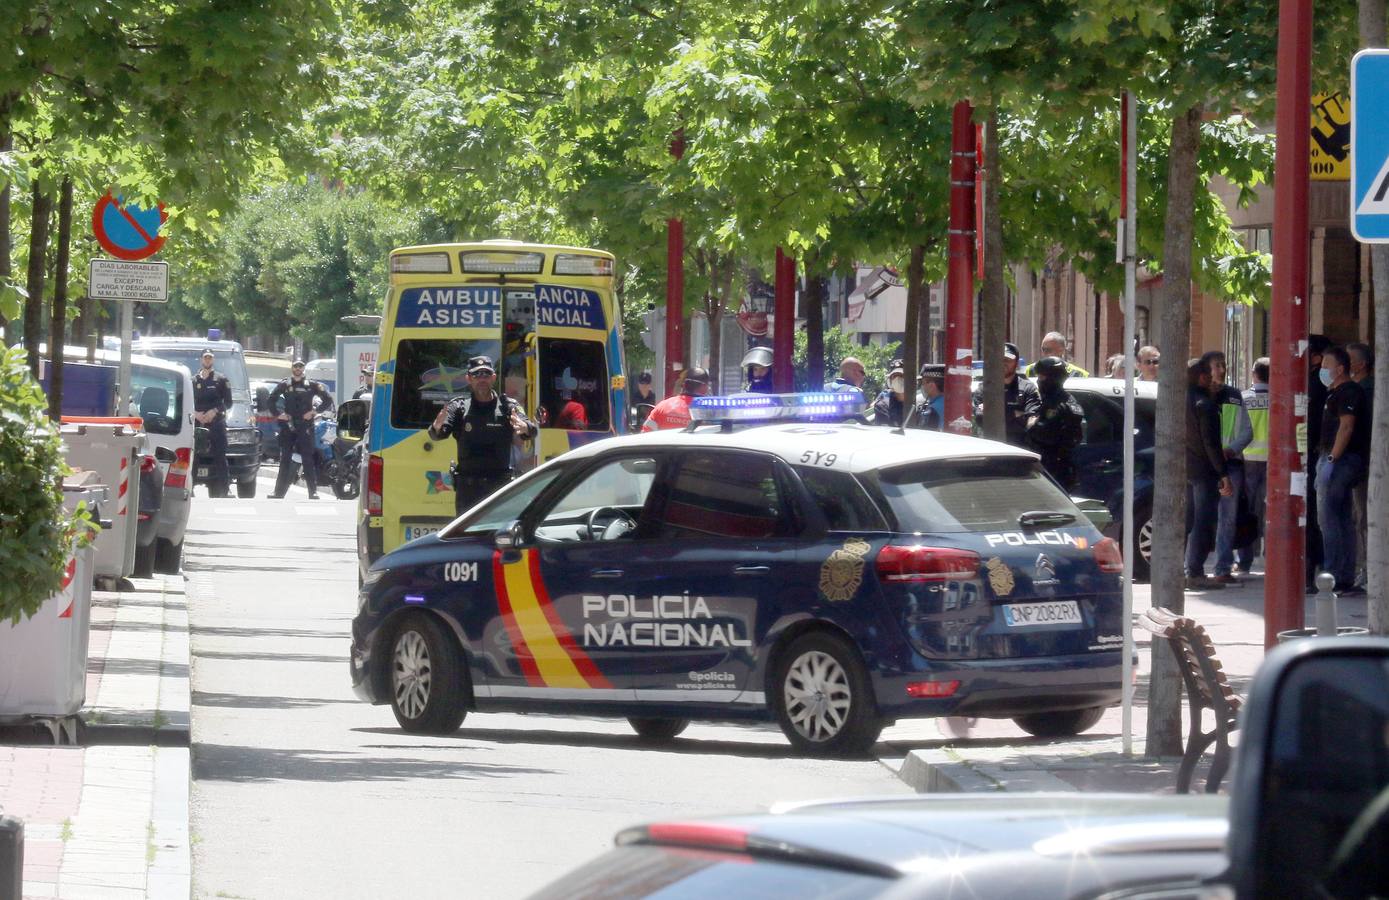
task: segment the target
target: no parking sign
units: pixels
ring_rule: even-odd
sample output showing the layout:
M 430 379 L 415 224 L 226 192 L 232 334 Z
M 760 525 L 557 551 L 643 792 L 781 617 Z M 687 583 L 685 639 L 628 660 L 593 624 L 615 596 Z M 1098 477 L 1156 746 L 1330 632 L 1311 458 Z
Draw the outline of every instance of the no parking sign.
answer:
M 107 193 L 95 206 L 92 222 L 94 235 L 103 248 L 118 259 L 131 261 L 145 259 L 157 253 L 164 245 L 166 238 L 157 234 L 168 217 L 161 202 L 154 208 L 147 209 L 135 204 L 126 204 L 123 198 Z

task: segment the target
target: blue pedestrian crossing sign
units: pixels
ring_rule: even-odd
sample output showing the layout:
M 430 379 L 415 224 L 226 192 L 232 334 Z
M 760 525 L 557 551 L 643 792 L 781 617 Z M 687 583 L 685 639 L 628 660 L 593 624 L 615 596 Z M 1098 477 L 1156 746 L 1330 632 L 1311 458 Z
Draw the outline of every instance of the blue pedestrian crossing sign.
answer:
M 1351 76 L 1351 231 L 1359 241 L 1369 243 L 1389 243 L 1389 49 L 1368 49 L 1358 52 L 1353 58 Z

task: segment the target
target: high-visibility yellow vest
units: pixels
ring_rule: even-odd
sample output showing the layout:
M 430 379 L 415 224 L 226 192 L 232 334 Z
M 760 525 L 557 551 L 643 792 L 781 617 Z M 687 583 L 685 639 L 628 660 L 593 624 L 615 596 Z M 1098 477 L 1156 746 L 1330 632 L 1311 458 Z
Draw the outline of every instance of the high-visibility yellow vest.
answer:
M 1270 395 L 1268 391 L 1251 391 L 1244 392 L 1244 404 L 1250 420 L 1254 438 L 1244 451 L 1244 460 L 1254 462 L 1268 462 L 1269 402 Z

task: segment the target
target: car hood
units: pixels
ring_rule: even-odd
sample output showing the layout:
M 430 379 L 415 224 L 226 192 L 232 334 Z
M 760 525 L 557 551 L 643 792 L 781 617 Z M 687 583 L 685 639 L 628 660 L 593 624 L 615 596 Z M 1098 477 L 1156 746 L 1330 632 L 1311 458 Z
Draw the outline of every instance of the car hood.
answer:
M 930 796 L 776 806 L 771 814 L 722 820 L 750 830 L 758 837 L 884 865 L 905 874 L 921 873 L 937 861 L 974 855 L 1019 852 L 1043 856 L 1108 855 L 1160 852 L 1222 853 L 1226 824 L 1226 799 L 1218 796 L 1160 797 L 1118 794 L 1004 794 L 996 796 L 973 794 L 956 796 Z

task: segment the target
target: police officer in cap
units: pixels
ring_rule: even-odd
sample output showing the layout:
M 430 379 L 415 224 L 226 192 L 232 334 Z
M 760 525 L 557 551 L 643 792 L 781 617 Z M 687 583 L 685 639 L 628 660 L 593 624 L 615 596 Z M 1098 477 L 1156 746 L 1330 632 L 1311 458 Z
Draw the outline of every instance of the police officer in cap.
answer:
M 201 367 L 193 377 L 194 416 L 196 423 L 206 428 L 209 434 L 211 463 L 207 480 L 209 497 L 224 497 L 228 495 L 229 478 L 227 458 L 227 446 L 226 413 L 233 405 L 232 393 L 227 376 L 213 370 L 214 352 L 207 348 L 201 355 Z
M 496 370 L 492 358 L 485 356 L 474 356 L 468 362 L 468 392 L 451 400 L 441 409 L 427 431 L 432 440 L 442 440 L 452 435 L 457 442 L 457 458 L 452 468 L 452 478 L 455 495 L 455 515 L 460 514 L 513 478 L 512 457 L 513 438 L 534 438 L 539 427 L 526 416 L 517 400 L 495 391 Z
M 1027 432 L 1029 423 L 1037 417 L 1040 406 L 1040 398 L 1037 385 L 1018 374 L 1019 351 L 1015 344 L 1005 341 L 1003 368 L 1004 379 L 1005 439 L 1008 444 L 1024 447 L 1028 446 Z M 981 420 L 983 413 L 982 383 L 975 388 L 972 397 L 976 421 Z
M 1067 491 L 1074 490 L 1076 475 L 1075 468 L 1071 458 L 1072 451 L 1082 442 L 1084 415 L 1079 403 L 1063 388 L 1069 372 L 1066 362 L 1058 357 L 1044 357 L 1036 362 L 1033 367 L 1040 396 L 1040 403 L 1036 416 L 1030 419 L 1027 428 L 1028 446 L 1041 455 L 1043 467 Z
M 309 499 L 317 499 L 314 421 L 315 413 L 313 401 L 316 397 L 328 407 L 332 407 L 332 398 L 322 384 L 304 377 L 305 361 L 296 358 L 291 365 L 291 377 L 280 382 L 270 394 L 268 404 L 271 409 L 281 408 L 278 418 L 282 424 L 280 438 L 281 456 L 275 490 L 271 498 L 284 498 L 288 488 L 297 478 L 297 466 L 293 458 L 296 453 L 301 457 Z M 276 405 L 283 399 L 282 407 Z

